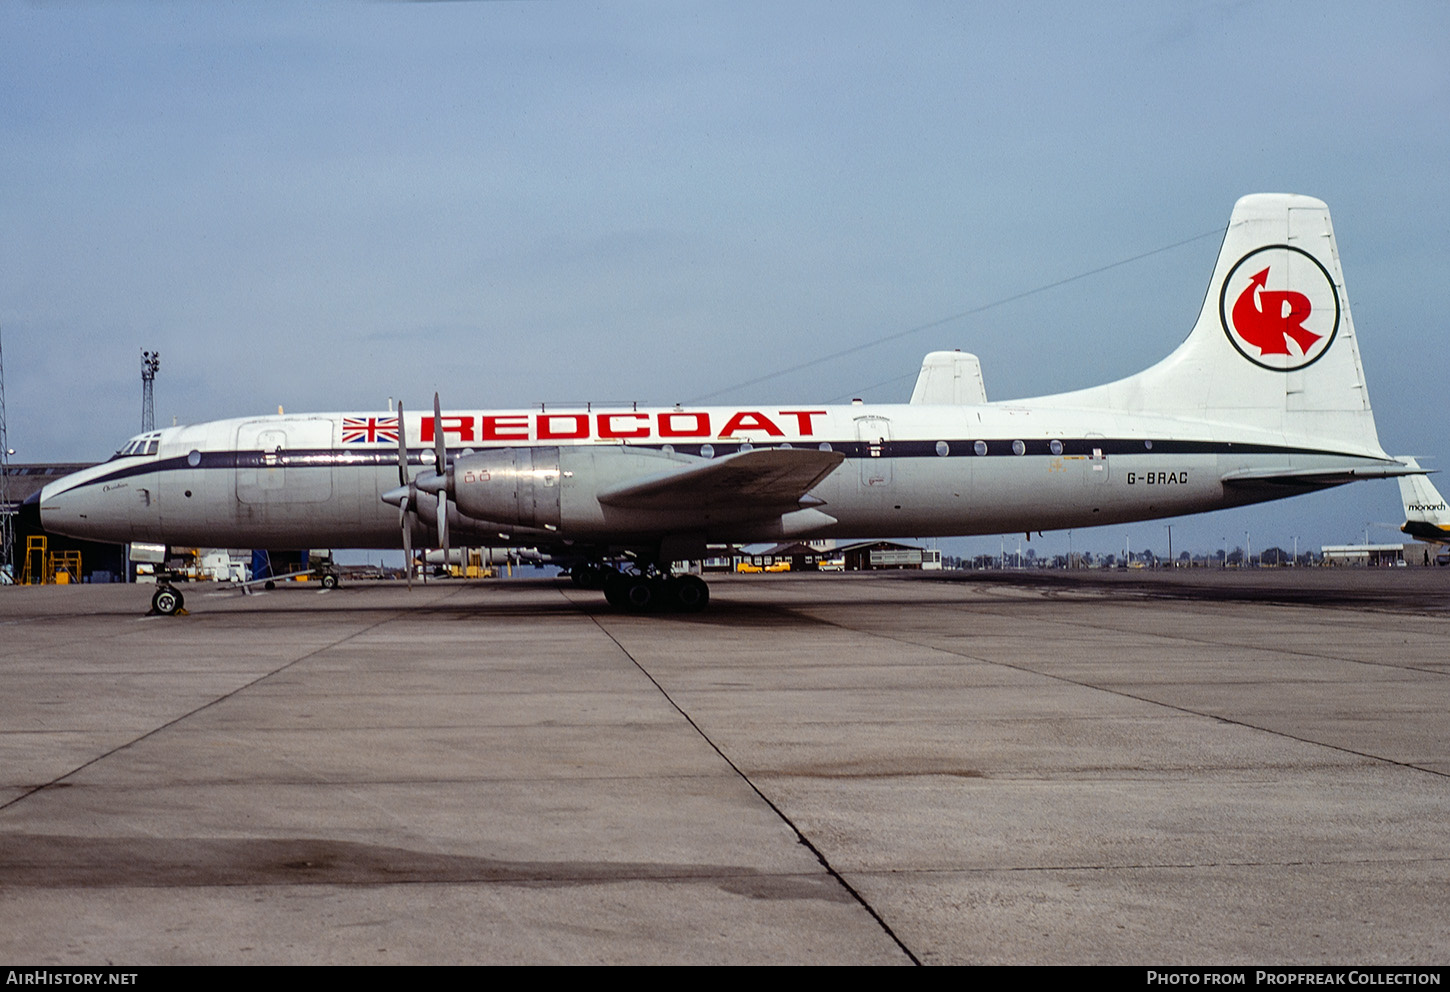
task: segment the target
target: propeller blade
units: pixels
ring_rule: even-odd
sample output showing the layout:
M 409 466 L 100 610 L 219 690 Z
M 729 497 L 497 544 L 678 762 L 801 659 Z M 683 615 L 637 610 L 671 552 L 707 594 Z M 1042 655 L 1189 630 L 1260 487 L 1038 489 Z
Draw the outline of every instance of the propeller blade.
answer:
M 443 558 L 446 568 L 448 564 L 449 543 L 448 538 L 448 497 L 446 488 L 439 491 L 438 496 L 438 506 L 437 510 L 438 516 L 437 526 L 440 544 L 443 552 Z
M 447 466 L 446 459 L 446 450 L 443 427 L 441 417 L 441 410 L 439 394 L 435 391 L 434 402 L 435 464 L 435 472 L 441 476 L 445 474 Z
M 449 548 L 448 533 L 448 501 L 447 456 L 441 412 L 441 404 L 439 394 L 435 391 L 434 400 L 435 467 L 437 490 L 437 529 L 445 567 L 447 569 Z
M 411 591 L 413 580 L 412 529 L 409 517 L 409 500 L 406 494 L 400 503 L 400 518 L 405 556 L 405 563 L 407 586 Z
M 398 432 L 398 458 L 399 484 L 405 486 L 409 484 L 408 471 L 408 464 L 404 420 L 404 410 L 401 401 L 397 404 Z

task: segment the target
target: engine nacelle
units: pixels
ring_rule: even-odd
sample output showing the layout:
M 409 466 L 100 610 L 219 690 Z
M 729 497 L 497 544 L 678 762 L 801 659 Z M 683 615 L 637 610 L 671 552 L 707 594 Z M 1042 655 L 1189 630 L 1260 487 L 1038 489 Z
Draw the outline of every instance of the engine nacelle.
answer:
M 452 490 L 460 513 L 476 519 L 530 528 L 556 528 L 560 521 L 560 478 L 559 448 L 555 446 L 489 449 L 457 457 L 451 469 Z
M 730 508 L 602 506 L 597 495 L 621 483 L 637 481 L 702 463 L 699 457 L 643 447 L 620 445 L 578 445 L 487 449 L 458 457 L 448 471 L 448 482 L 453 504 L 462 516 L 499 527 L 557 530 L 585 539 L 601 534 L 647 533 L 677 527 L 698 531 L 701 524 L 729 516 Z

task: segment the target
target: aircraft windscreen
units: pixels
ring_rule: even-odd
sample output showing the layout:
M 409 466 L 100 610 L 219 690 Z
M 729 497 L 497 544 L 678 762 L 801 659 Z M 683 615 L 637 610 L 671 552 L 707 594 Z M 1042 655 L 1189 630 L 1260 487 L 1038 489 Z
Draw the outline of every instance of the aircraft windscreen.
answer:
M 112 460 L 123 457 L 146 456 L 157 454 L 159 447 L 159 434 L 150 434 L 136 437 L 131 439 L 119 450 L 112 456 Z

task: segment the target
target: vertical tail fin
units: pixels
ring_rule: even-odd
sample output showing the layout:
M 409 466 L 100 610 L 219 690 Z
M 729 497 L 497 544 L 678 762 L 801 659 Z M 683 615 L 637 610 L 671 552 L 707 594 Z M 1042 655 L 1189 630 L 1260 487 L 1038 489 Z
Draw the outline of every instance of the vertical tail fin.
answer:
M 1400 529 L 1405 533 L 1422 540 L 1444 543 L 1450 543 L 1450 510 L 1444 498 L 1425 474 L 1402 476 L 1399 483 L 1406 519 Z M 1408 467 L 1416 469 L 1421 468 L 1413 458 L 1403 459 Z
M 1257 194 L 1242 198 L 1235 205 L 1200 315 L 1189 337 L 1168 357 L 1146 371 L 1108 385 L 1052 398 L 1062 405 L 1089 405 L 1207 419 L 1322 444 L 1330 443 L 1342 451 L 1386 457 L 1378 442 L 1328 208 L 1321 200 L 1293 194 Z

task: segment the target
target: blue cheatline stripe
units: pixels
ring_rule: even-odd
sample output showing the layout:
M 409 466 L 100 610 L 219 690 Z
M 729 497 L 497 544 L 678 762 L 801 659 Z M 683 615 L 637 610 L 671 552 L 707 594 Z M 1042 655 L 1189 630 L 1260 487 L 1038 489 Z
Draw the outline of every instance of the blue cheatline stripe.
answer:
M 1319 448 L 1160 438 L 1064 438 L 1050 439 L 981 438 L 926 440 L 890 440 L 877 446 L 861 440 L 791 442 L 796 449 L 816 449 L 823 443 L 850 458 L 871 458 L 870 448 L 879 447 L 877 458 L 943 458 L 936 445 L 946 443 L 947 457 L 1091 457 L 1096 451 L 1104 456 L 1143 455 L 1237 455 L 1250 454 L 1311 455 L 1378 461 L 1367 456 Z M 144 461 L 120 467 L 90 481 L 87 485 L 103 484 L 160 471 L 230 469 L 352 467 L 397 467 L 396 447 L 345 447 L 322 449 L 282 449 L 269 465 L 262 451 L 202 451 L 199 465 L 191 466 L 186 455 Z M 697 443 L 669 445 L 675 453 L 698 456 L 707 443 L 716 457 L 737 453 L 744 446 L 739 442 L 705 441 Z M 432 465 L 432 447 L 409 450 L 410 466 Z M 548 447 L 553 445 L 518 445 L 466 446 L 476 451 L 513 447 Z M 667 446 L 664 442 L 624 446 L 659 451 Z M 986 445 L 985 455 L 978 455 L 974 446 L 979 440 Z M 751 444 L 757 450 L 779 447 L 783 444 Z M 1020 439 L 1024 452 L 1019 456 L 1012 447 Z M 1054 439 L 1061 445 L 1060 454 L 1050 449 Z M 449 454 L 456 457 L 463 447 L 454 447 Z

